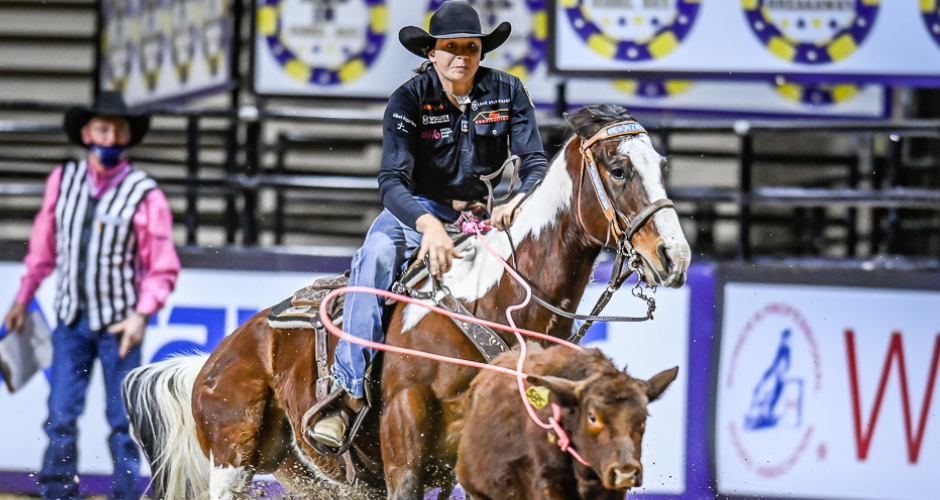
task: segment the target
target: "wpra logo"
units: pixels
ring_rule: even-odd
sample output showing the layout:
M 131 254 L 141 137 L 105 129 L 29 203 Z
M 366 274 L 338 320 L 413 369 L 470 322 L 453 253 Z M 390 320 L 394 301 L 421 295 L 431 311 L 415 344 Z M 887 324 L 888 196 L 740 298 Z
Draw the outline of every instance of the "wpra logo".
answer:
M 727 377 L 723 382 L 735 404 L 731 408 L 727 421 L 722 423 L 727 428 L 736 454 L 747 468 L 764 477 L 776 477 L 789 472 L 807 452 L 816 437 L 812 416 L 812 403 L 822 387 L 822 368 L 819 350 L 809 325 L 803 316 L 793 307 L 780 303 L 768 305 L 753 315 L 735 341 Z M 820 457 L 825 456 L 825 446 L 819 443 L 816 449 Z

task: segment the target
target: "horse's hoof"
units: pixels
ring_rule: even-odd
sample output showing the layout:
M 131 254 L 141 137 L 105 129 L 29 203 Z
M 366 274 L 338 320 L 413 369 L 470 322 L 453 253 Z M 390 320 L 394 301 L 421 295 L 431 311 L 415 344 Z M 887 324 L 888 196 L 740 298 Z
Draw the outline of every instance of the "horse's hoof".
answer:
M 338 412 L 333 414 L 319 419 L 309 432 L 310 437 L 320 443 L 330 447 L 337 448 L 341 447 L 344 441 L 347 425 L 343 416 Z

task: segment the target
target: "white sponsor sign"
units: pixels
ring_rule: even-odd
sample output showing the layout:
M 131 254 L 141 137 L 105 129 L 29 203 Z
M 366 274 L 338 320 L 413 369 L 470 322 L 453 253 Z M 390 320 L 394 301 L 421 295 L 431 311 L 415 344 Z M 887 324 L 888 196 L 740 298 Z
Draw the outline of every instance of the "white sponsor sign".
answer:
M 725 288 L 716 424 L 717 478 L 719 493 L 751 496 L 912 500 L 934 500 L 940 487 L 940 433 L 936 384 L 940 349 L 940 292 L 730 283 Z
M 256 4 L 256 19 L 254 85 L 256 91 L 263 94 L 359 97 L 385 99 L 414 74 L 412 70 L 428 59 L 409 53 L 398 41 L 398 31 L 405 26 L 417 26 L 427 30 L 430 15 L 443 4 L 443 0 L 356 0 L 341 2 L 300 0 L 259 0 Z M 555 95 L 555 82 L 547 76 L 546 52 L 548 35 L 547 0 L 529 0 L 517 2 L 497 2 L 470 0 L 480 14 L 484 33 L 489 33 L 503 21 L 511 22 L 513 29 L 510 37 L 502 46 L 486 55 L 481 65 L 507 71 L 520 77 L 536 102 L 551 104 Z
M 101 3 L 103 21 L 100 83 L 102 89 L 120 91 L 128 103 L 133 105 L 169 99 L 221 87 L 230 81 L 230 56 L 233 22 L 228 0 L 106 0 Z
M 935 0 L 734 0 L 717 1 L 683 0 L 559 0 L 555 3 L 554 64 L 561 72 L 613 72 L 704 73 L 722 77 L 786 74 L 840 76 L 856 76 L 874 79 L 896 76 L 937 78 L 940 74 L 940 7 Z
M 175 292 L 171 295 L 166 306 L 156 315 L 156 326 L 148 327 L 143 347 L 143 359 L 146 364 L 158 357 L 193 349 L 199 345 L 216 344 L 240 323 L 239 317 L 245 318 L 260 310 L 276 304 L 300 288 L 309 284 L 323 274 L 198 270 L 184 269 L 180 275 Z M 47 416 L 48 381 L 43 374 L 37 374 L 22 390 L 12 395 L 4 388 L 0 390 L 0 449 L 0 470 L 17 471 L 38 471 L 47 442 L 42 425 Z M 112 463 L 106 440 L 110 431 L 105 416 L 105 398 L 100 366 L 96 363 L 88 391 L 85 410 L 79 421 L 79 473 L 110 474 Z M 0 283 L 6 284 L 0 291 L 0 304 L 4 314 L 13 301 L 24 269 L 20 264 L 0 263 Z M 37 299 L 44 315 L 54 328 L 56 322 L 53 308 L 54 282 L 50 275 L 37 294 Z
M 804 85 L 789 83 L 779 85 L 768 82 L 648 79 L 621 80 L 574 78 L 568 81 L 566 94 L 570 107 L 602 103 L 622 104 L 631 110 L 637 109 L 668 110 L 711 113 L 805 116 L 860 117 L 886 117 L 886 87 L 879 85 L 834 84 Z
M 653 296 L 656 301 L 655 320 L 636 323 L 599 323 L 594 325 L 582 345 L 601 348 L 621 368 L 626 366 L 630 375 L 636 378 L 647 379 L 666 369 L 679 365 L 679 375 L 660 399 L 650 404 L 650 414 L 643 439 L 642 460 L 644 469 L 643 486 L 635 492 L 655 494 L 681 494 L 686 488 L 686 437 L 688 378 L 688 359 L 690 292 L 687 287 L 676 290 L 660 287 Z M 615 294 L 607 306 L 604 314 L 642 316 L 646 315 L 646 304 L 629 293 L 629 284 L 625 284 L 623 289 Z M 607 284 L 593 283 L 588 287 L 578 311 L 587 315 Z

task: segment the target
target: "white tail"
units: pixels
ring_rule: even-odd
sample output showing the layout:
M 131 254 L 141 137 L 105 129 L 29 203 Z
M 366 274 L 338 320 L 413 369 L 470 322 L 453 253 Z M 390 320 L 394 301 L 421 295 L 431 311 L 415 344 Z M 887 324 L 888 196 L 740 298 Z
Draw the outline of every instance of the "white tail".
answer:
M 144 450 L 151 466 L 155 499 L 166 500 L 179 500 L 208 498 L 209 485 L 210 461 L 203 453 L 197 439 L 195 422 L 192 414 L 191 401 L 194 382 L 200 370 L 207 360 L 207 355 L 176 357 L 157 363 L 140 367 L 129 373 L 123 384 L 123 394 L 131 425 L 132 436 Z

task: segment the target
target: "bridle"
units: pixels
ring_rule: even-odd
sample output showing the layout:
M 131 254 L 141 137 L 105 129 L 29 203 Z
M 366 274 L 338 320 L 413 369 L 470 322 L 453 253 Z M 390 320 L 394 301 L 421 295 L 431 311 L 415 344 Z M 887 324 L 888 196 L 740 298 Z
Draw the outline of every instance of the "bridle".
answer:
M 620 136 L 648 133 L 640 124 L 634 121 L 625 121 L 603 128 L 587 140 L 582 142 L 580 148 L 582 156 L 582 166 L 579 178 L 580 184 L 579 188 L 578 217 L 580 223 L 585 227 L 581 216 L 580 205 L 580 194 L 582 189 L 586 170 L 589 173 L 594 189 L 609 225 L 608 241 L 611 232 L 617 241 L 619 247 L 626 243 L 632 248 L 632 238 L 648 221 L 657 212 L 665 208 L 674 208 L 674 203 L 667 198 L 660 199 L 639 210 L 637 214 L 632 220 L 628 218 L 610 202 L 611 197 L 600 176 L 592 148 L 597 143 Z
M 667 198 L 657 200 L 639 210 L 636 216 L 630 219 L 612 204 L 610 194 L 600 176 L 594 154 L 591 148 L 597 143 L 617 137 L 647 133 L 637 121 L 628 120 L 605 127 L 583 142 L 580 147 L 582 162 L 579 180 L 577 208 L 579 222 L 587 235 L 589 233 L 582 219 L 580 198 L 583 187 L 585 172 L 590 176 L 594 190 L 608 223 L 607 241 L 599 242 L 602 246 L 608 246 L 612 234 L 616 242 L 616 254 L 609 283 L 588 315 L 580 315 L 566 312 L 551 305 L 538 297 L 534 297 L 539 304 L 556 314 L 572 319 L 580 319 L 584 321 L 568 340 L 578 344 L 592 324 L 596 321 L 627 322 L 638 322 L 652 319 L 655 308 L 655 302 L 653 298 L 646 295 L 641 286 L 643 279 L 639 279 L 631 291 L 634 296 L 645 301 L 647 305 L 647 314 L 643 317 L 628 317 L 622 316 L 608 317 L 598 316 L 614 294 L 631 274 L 640 270 L 641 258 L 632 243 L 632 237 L 659 211 L 666 208 L 674 208 L 674 203 Z
M 659 211 L 666 208 L 674 208 L 674 203 L 667 198 L 660 199 L 639 210 L 636 216 L 630 219 L 611 204 L 611 197 L 599 174 L 591 147 L 605 140 L 627 135 L 636 135 L 647 132 L 638 122 L 630 120 L 616 123 L 605 127 L 580 145 L 582 160 L 577 201 L 578 219 L 585 234 L 589 234 L 581 215 L 581 201 L 585 172 L 589 174 L 599 202 L 608 222 L 607 241 L 597 241 L 603 246 L 608 246 L 612 234 L 616 242 L 616 254 L 609 283 L 588 315 L 567 312 L 551 304 L 533 293 L 533 300 L 554 314 L 570 319 L 584 321 L 568 340 L 578 344 L 586 332 L 594 322 L 639 322 L 652 319 L 656 301 L 644 293 L 641 278 L 632 289 L 632 294 L 647 303 L 647 314 L 641 317 L 621 316 L 598 316 L 614 294 L 631 274 L 638 271 L 641 265 L 641 257 L 632 244 L 632 237 Z M 504 168 L 519 158 L 511 156 L 496 173 L 481 178 L 488 188 L 488 208 L 492 209 L 493 191 L 490 180 L 502 174 Z M 517 267 L 515 246 L 510 231 L 505 231 L 510 245 L 513 267 Z M 520 206 L 534 191 L 534 187 L 519 201 Z M 503 199 L 510 198 L 508 193 Z

